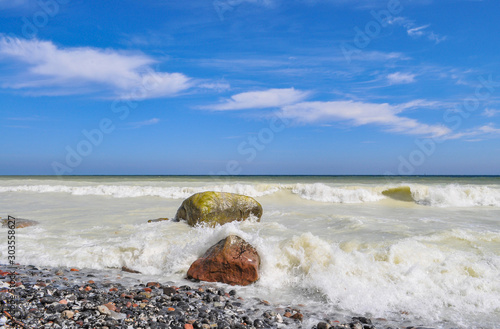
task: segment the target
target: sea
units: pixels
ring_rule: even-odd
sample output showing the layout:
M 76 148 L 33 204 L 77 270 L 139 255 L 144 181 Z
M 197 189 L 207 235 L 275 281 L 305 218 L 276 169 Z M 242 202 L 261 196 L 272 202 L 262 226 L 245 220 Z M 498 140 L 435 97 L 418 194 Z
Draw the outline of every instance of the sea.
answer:
M 38 221 L 37 225 L 16 230 L 16 262 L 26 265 L 82 268 L 106 271 L 125 267 L 141 272 L 145 281 L 173 282 L 179 285 L 190 285 L 186 273 L 191 264 L 211 246 L 230 234 L 236 234 L 255 246 L 261 257 L 260 280 L 246 287 L 230 287 L 246 298 L 261 298 L 277 305 L 299 305 L 303 308 L 317 311 L 319 316 L 336 313 L 339 317 L 366 316 L 388 324 L 407 324 L 438 328 L 500 328 L 500 177 L 442 176 L 98 176 L 0 176 L 0 216 L 5 219 L 8 215 Z M 172 220 L 148 223 L 150 219 L 173 218 L 183 200 L 201 191 L 223 191 L 251 196 L 261 203 L 264 211 L 261 220 L 252 219 L 214 227 L 192 227 Z M 7 264 L 7 227 L 0 228 L 0 264 Z

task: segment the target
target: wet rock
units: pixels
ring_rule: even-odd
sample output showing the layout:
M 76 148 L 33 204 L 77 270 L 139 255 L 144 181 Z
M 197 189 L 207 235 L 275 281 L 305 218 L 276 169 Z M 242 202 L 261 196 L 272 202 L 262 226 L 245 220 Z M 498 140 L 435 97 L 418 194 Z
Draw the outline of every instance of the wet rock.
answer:
M 186 220 L 190 226 L 194 226 L 198 224 L 206 224 L 213 226 L 218 224 L 222 225 L 229 222 L 236 221 L 241 221 L 247 219 L 251 216 L 256 216 L 259 221 L 263 213 L 262 206 L 254 199 L 247 196 L 237 194 L 220 192 L 203 192 L 195 194 L 183 201 L 176 214 L 175 220 Z
M 359 322 L 353 322 L 350 324 L 350 328 L 353 329 L 363 329 L 363 325 Z
M 364 317 L 354 317 L 353 316 L 352 321 L 358 321 L 363 324 L 366 324 L 371 325 L 372 323 L 371 319 Z
M 67 307 L 67 306 L 63 304 L 55 303 L 50 305 L 47 308 L 47 312 L 50 313 L 60 313 L 68 308 Z
M 150 299 L 152 295 L 150 292 L 143 291 L 145 292 L 141 292 L 135 297 L 140 299 L 142 300 L 143 299 Z
M 112 319 L 118 320 L 122 320 L 126 318 L 127 317 L 126 314 L 121 313 L 113 311 L 114 310 L 110 310 L 110 314 L 109 314 Z
M 316 327 L 318 328 L 316 329 L 329 329 L 330 327 L 330 325 L 328 323 L 324 322 L 319 322 Z
M 116 307 L 115 303 L 109 302 L 103 305 L 105 306 L 111 311 L 116 311 L 117 308 Z
M 159 218 L 157 219 L 151 219 L 146 222 L 151 223 L 164 221 L 168 221 L 170 219 L 168 218 Z
M 96 307 L 98 308 L 96 309 L 100 312 L 99 313 L 106 315 L 111 315 L 111 312 L 109 308 L 108 308 L 104 305 L 100 305 Z
M 260 328 L 264 328 L 265 326 L 263 321 L 259 319 L 256 319 L 255 321 L 254 319 L 253 326 L 258 329 Z
M 176 289 L 173 287 L 164 287 L 163 289 L 163 293 L 168 296 L 171 296 L 175 294 L 176 293 Z
M 149 282 L 145 285 L 148 287 L 152 287 L 159 288 L 162 286 L 157 282 Z
M 69 310 L 66 310 L 62 312 L 62 315 L 64 318 L 71 319 L 73 318 L 75 313 L 73 311 Z
M 131 269 L 125 266 L 123 266 L 122 269 L 122 271 L 130 273 L 133 273 L 140 274 L 141 272 Z
M 40 302 L 43 304 L 50 304 L 58 302 L 58 299 L 54 297 L 50 296 L 46 296 L 48 297 L 44 297 L 40 299 Z
M 2 219 L 1 220 L 2 226 L 3 228 L 7 228 L 12 222 L 15 222 L 15 229 L 18 229 L 37 225 L 40 223 L 38 222 L 33 220 L 18 218 L 13 219 L 9 220 L 8 218 L 4 218 Z
M 213 246 L 200 258 L 193 263 L 189 269 L 187 274 L 188 278 L 204 281 L 213 282 L 220 282 L 232 285 L 248 285 L 258 280 L 259 276 L 260 257 L 255 248 L 239 237 L 235 235 L 230 235 Z

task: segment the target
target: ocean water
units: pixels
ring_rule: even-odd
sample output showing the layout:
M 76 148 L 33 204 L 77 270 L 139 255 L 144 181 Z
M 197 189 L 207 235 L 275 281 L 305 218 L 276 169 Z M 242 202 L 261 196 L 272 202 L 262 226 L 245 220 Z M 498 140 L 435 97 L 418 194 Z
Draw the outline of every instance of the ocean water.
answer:
M 107 270 L 125 266 L 143 272 L 145 280 L 172 281 L 181 284 L 193 284 L 184 279 L 188 268 L 209 247 L 229 234 L 237 234 L 255 246 L 262 257 L 261 279 L 251 286 L 237 288 L 242 296 L 257 296 L 276 304 L 293 305 L 348 317 L 358 315 L 386 319 L 386 323 L 403 323 L 441 328 L 500 328 L 500 177 L 482 177 L 258 176 L 229 177 L 187 176 L 80 176 L 59 178 L 34 176 L 30 177 L 0 177 L 0 217 L 10 215 L 39 221 L 40 225 L 16 230 L 16 262 L 41 266 L 64 266 Z M 169 221 L 147 224 L 148 219 L 174 216 L 183 199 L 195 193 L 208 190 L 231 192 L 252 196 L 262 204 L 264 213 L 260 222 L 250 221 L 231 223 L 213 228 L 191 228 L 186 223 Z M 0 230 L 0 264 L 7 264 L 7 228 Z

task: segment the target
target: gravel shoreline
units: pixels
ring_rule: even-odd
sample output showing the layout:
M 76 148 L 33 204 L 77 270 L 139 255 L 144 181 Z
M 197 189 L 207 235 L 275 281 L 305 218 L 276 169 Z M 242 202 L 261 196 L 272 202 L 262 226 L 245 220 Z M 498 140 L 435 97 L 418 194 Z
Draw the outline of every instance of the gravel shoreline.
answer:
M 117 272 L 110 272 L 64 268 L 37 267 L 30 265 L 18 265 L 12 266 L 0 265 L 0 328 L 128 328 L 137 328 L 212 329 L 269 328 L 360 329 L 391 328 L 386 324 L 372 323 L 372 320 L 364 317 L 354 317 L 349 321 L 338 321 L 334 318 L 324 318 L 317 321 L 317 315 L 313 315 L 294 307 L 276 307 L 263 300 L 253 298 L 248 300 L 241 297 L 229 286 L 222 288 L 215 285 L 201 283 L 195 287 L 185 285 L 178 287 L 173 285 L 155 282 L 132 284 L 131 281 L 123 280 L 123 284 L 113 277 Z

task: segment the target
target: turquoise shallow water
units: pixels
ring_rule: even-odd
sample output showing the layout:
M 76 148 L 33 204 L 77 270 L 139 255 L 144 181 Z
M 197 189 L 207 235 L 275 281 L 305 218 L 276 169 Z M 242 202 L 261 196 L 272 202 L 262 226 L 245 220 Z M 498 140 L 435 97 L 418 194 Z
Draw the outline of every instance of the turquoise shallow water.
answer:
M 63 177 L 39 176 L 21 177 L 0 177 L 0 217 L 11 215 L 36 220 L 41 224 L 17 231 L 17 260 L 24 264 L 81 267 L 100 269 L 127 267 L 141 270 L 147 277 L 183 283 L 188 266 L 210 246 L 228 234 L 237 234 L 256 246 L 262 257 L 261 279 L 254 285 L 239 289 L 244 295 L 261 297 L 271 301 L 315 305 L 344 314 L 365 315 L 443 328 L 460 327 L 496 327 L 500 318 L 500 177 L 456 177 L 316 176 L 253 176 L 231 177 L 187 176 L 77 176 Z M 148 218 L 173 217 L 183 199 L 204 190 L 225 191 L 253 196 L 262 204 L 265 212 L 260 222 L 233 223 L 212 229 L 202 227 L 191 228 L 184 223 L 166 222 L 147 224 Z M 6 232 L 0 234 L 0 262 L 5 262 L 7 253 Z

